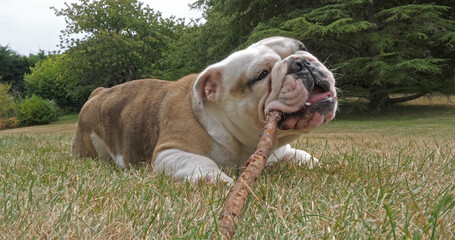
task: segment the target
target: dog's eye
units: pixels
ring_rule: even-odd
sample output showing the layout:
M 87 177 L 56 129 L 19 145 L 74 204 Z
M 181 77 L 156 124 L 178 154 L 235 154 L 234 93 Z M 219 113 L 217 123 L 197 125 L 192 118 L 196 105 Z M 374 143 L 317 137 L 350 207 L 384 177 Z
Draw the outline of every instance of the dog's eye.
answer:
M 307 51 L 307 47 L 306 49 L 305 45 L 302 44 L 299 48 L 300 51 Z
M 258 81 L 263 79 L 270 73 L 266 70 L 263 70 L 258 76 L 256 79 L 256 81 Z
M 254 79 L 250 80 L 248 84 L 250 87 L 257 82 L 264 79 L 268 76 L 269 72 L 270 71 L 264 70 L 261 72 L 260 72 L 258 76 Z

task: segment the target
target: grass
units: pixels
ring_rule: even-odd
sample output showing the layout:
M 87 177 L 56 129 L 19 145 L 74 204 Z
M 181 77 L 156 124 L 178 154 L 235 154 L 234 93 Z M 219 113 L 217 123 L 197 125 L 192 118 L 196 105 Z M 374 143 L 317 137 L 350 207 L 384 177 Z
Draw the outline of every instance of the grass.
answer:
M 384 113 L 368 112 L 341 115 L 326 126 L 304 137 L 294 145 L 311 153 L 322 161 L 323 165 L 311 170 L 288 163 L 275 164 L 267 168 L 255 185 L 254 194 L 247 202 L 235 237 L 240 239 L 455 239 L 455 105 L 452 101 L 429 103 L 411 102 Z M 211 239 L 217 236 L 217 218 L 229 189 L 223 184 L 207 184 L 191 185 L 179 182 L 143 167 L 129 170 L 121 170 L 111 163 L 98 160 L 72 158 L 70 152 L 76 118 L 74 114 L 52 125 L 0 131 L 0 236 L 5 239 L 60 238 L 108 239 L 162 238 Z M 231 175 L 237 175 L 239 170 L 225 169 Z

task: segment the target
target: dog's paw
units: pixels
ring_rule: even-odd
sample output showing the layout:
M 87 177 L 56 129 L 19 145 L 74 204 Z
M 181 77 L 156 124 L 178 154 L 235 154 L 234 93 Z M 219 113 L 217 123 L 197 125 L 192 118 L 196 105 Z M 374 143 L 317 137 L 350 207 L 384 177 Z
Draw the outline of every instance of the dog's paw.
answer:
M 230 186 L 234 186 L 234 180 L 223 172 L 211 172 L 206 174 L 202 173 L 197 173 L 192 176 L 188 180 L 193 183 L 196 184 L 201 183 L 199 182 L 212 183 L 224 182 L 226 183 Z
M 303 166 L 307 167 L 311 169 L 315 166 L 319 165 L 319 160 L 308 153 L 302 150 L 296 149 L 291 149 L 293 150 L 289 151 L 286 157 L 287 159 L 297 163 L 301 166 Z

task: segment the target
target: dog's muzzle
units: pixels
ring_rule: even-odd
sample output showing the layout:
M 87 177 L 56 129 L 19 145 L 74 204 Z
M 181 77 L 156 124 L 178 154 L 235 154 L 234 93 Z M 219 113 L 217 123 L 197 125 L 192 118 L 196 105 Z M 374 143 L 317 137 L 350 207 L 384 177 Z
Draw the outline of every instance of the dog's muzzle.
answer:
M 284 116 L 283 119 L 279 125 L 280 129 L 286 130 L 289 129 L 313 129 L 333 119 L 337 106 L 337 102 L 333 76 L 327 68 L 323 64 L 318 61 L 312 61 L 303 56 L 294 57 L 287 58 L 289 69 L 286 77 L 291 77 L 302 82 L 308 93 L 305 102 L 298 111 L 290 113 L 284 112 Z

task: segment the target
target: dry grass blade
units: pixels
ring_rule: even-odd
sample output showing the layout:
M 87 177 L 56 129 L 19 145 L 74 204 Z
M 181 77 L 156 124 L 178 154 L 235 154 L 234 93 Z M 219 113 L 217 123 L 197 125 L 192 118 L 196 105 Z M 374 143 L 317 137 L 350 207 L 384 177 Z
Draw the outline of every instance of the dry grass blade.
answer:
M 264 168 L 266 164 L 267 159 L 270 155 L 273 138 L 278 123 L 282 116 L 280 112 L 274 111 L 270 111 L 266 118 L 260 140 L 257 146 L 255 153 L 248 159 L 246 168 L 239 177 L 236 184 L 229 194 L 219 218 L 219 229 L 224 238 L 228 239 L 232 239 L 235 233 L 235 223 L 239 218 L 243 207 L 254 183 Z

